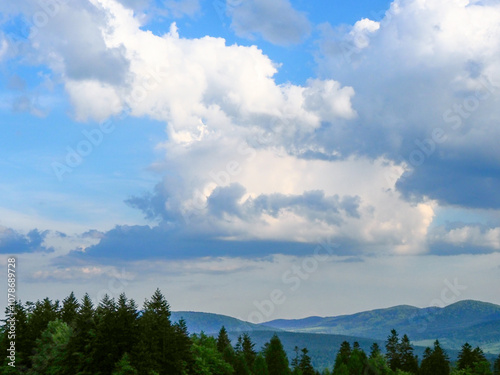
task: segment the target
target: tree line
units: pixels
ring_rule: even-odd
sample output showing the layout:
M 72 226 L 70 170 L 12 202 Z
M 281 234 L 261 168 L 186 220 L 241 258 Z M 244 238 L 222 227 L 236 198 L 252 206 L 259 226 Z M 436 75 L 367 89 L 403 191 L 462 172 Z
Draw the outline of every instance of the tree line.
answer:
M 16 336 L 15 340 L 16 356 L 15 367 L 10 366 L 6 354 L 0 361 L 0 374 L 59 375 L 298 375 L 500 375 L 500 354 L 492 369 L 480 347 L 473 348 L 467 343 L 463 345 L 456 363 L 452 365 L 446 352 L 436 340 L 432 348 L 426 348 L 421 362 L 413 352 L 413 348 L 406 334 L 401 339 L 394 329 L 387 339 L 384 354 L 375 342 L 368 356 L 355 341 L 351 346 L 346 340 L 341 344 L 335 359 L 333 368 L 320 371 L 314 368 L 307 348 L 295 348 L 295 355 L 289 360 L 280 339 L 276 334 L 258 351 L 249 334 L 242 333 L 233 345 L 224 326 L 215 338 L 203 333 L 189 335 L 185 321 L 171 322 L 170 306 L 158 288 L 150 299 L 145 300 L 143 309 L 139 310 L 135 301 L 122 294 L 116 300 L 105 295 L 96 307 L 87 293 L 80 302 L 72 293 L 60 303 L 46 298 L 35 303 L 15 303 L 13 310 L 16 321 Z M 8 353 L 11 341 L 8 337 L 9 325 L 6 318 L 0 330 L 0 353 Z

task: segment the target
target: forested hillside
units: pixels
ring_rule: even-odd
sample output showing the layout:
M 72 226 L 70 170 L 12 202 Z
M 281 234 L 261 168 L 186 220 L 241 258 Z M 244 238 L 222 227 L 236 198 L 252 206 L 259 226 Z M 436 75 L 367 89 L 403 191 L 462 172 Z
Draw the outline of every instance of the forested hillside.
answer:
M 297 334 L 282 332 L 277 333 L 256 331 L 252 334 L 265 334 L 268 338 L 265 342 L 257 344 L 247 331 L 232 337 L 223 325 L 214 337 L 204 333 L 190 334 L 184 320 L 173 322 L 169 304 L 160 291 L 156 290 L 150 299 L 146 300 L 140 310 L 136 302 L 121 294 L 116 300 L 106 295 L 95 307 L 87 294 L 80 302 L 72 293 L 62 301 L 52 301 L 48 298 L 36 302 L 16 303 L 7 312 L 0 333 L 0 349 L 7 355 L 2 358 L 0 374 L 57 375 L 233 375 L 358 375 L 373 374 L 400 375 L 404 374 L 425 375 L 500 375 L 500 355 L 493 364 L 489 362 L 480 348 L 463 343 L 456 362 L 451 364 L 448 354 L 437 340 L 425 350 L 420 361 L 415 353 L 415 349 L 407 335 L 400 336 L 394 328 L 383 343 L 373 342 L 367 351 L 367 342 L 360 343 L 347 336 L 342 342 L 331 342 L 324 347 L 332 352 L 332 365 L 314 364 L 310 352 L 317 350 L 312 339 L 321 335 L 310 334 L 312 346 L 308 347 L 298 339 L 291 354 L 286 352 L 283 344 L 291 346 Z

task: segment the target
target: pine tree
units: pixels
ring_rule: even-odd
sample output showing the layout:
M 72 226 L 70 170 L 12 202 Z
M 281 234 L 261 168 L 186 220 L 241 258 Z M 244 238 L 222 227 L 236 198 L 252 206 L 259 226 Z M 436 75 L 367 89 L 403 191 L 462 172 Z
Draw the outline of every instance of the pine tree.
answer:
M 450 375 L 450 363 L 449 358 L 445 351 L 441 348 L 438 340 L 435 340 L 434 349 L 426 348 L 422 362 L 420 368 L 419 374 L 424 375 Z
M 36 342 L 36 346 L 32 358 L 32 367 L 27 373 L 28 375 L 49 374 L 63 374 L 64 355 L 66 351 L 72 331 L 68 325 L 60 320 L 50 321 L 47 328 Z
M 353 349 L 350 355 L 349 359 L 347 363 L 347 367 L 350 374 L 355 375 L 363 375 L 368 365 L 368 360 L 366 355 L 364 351 L 360 347 L 358 342 L 353 343 Z
M 250 337 L 248 333 L 244 333 L 242 337 L 242 352 L 245 359 L 247 365 L 249 369 L 253 368 L 253 366 L 256 356 L 256 352 L 254 349 L 255 344 L 252 342 Z
M 281 341 L 275 333 L 270 340 L 266 345 L 264 349 L 264 354 L 266 361 L 268 370 L 270 375 L 286 375 L 290 374 L 289 364 L 288 359 L 282 345 Z
M 64 365 L 65 373 L 70 374 L 90 375 L 92 372 L 90 368 L 91 354 L 92 349 L 91 345 L 95 336 L 95 330 L 96 328 L 94 307 L 91 299 L 89 295 L 85 294 L 79 307 L 78 313 L 75 319 L 73 333 L 70 338 L 64 360 Z
M 300 351 L 302 352 L 299 363 L 299 368 L 301 371 L 302 375 L 315 375 L 315 373 L 314 369 L 312 365 L 310 355 L 309 357 L 307 348 L 304 348 Z
M 496 375 L 500 375 L 500 353 L 499 355 L 495 361 L 494 363 L 494 367 L 493 374 Z
M 192 347 L 191 347 L 194 359 L 193 367 L 190 374 L 210 375 L 214 374 L 221 375 L 230 375 L 235 374 L 234 368 L 223 359 L 223 354 L 218 351 L 216 341 L 213 337 L 206 336 L 203 332 L 199 335 L 191 335 Z
M 117 352 L 120 359 L 125 353 L 130 353 L 132 350 L 138 339 L 138 324 L 137 317 L 138 319 L 137 305 L 133 299 L 128 300 L 123 292 L 119 297 L 116 306 L 116 312 L 114 318 L 115 323 L 114 325 L 116 330 L 113 334 L 112 339 L 114 339 L 117 347 Z
M 124 353 L 119 362 L 116 363 L 115 368 L 112 374 L 113 375 L 137 375 L 138 373 L 136 369 L 131 365 L 130 360 L 128 353 Z
M 174 366 L 177 372 L 183 374 L 193 367 L 194 361 L 191 350 L 192 344 L 188 331 L 186 323 L 184 319 L 180 319 L 179 322 L 173 324 L 174 336 L 173 342 L 174 350 Z
M 473 351 L 471 346 L 469 343 L 465 343 L 462 347 L 461 350 L 458 355 L 457 368 L 458 370 L 472 369 L 473 365 L 475 361 Z
M 347 367 L 351 354 L 351 347 L 349 343 L 350 342 L 345 341 L 343 342 L 342 342 L 339 350 L 336 356 L 335 362 L 334 364 L 333 373 L 336 374 L 341 371 L 341 367 L 345 367 L 347 371 Z
M 9 330 L 10 324 L 7 319 L 14 319 L 15 323 L 16 371 L 26 371 L 30 362 L 29 356 L 33 353 L 31 352 L 32 344 L 28 336 L 28 317 L 27 310 L 20 301 L 15 301 L 11 310 L 7 307 L 5 311 L 6 319 L 2 320 L 2 325 L 1 330 L 3 333 L 0 343 L 0 347 L 1 353 L 7 353 L 10 346 L 11 338 L 9 338 Z M 0 368 L 10 368 L 7 364 L 10 361 L 8 357 L 2 355 L 0 362 Z
M 49 322 L 56 320 L 59 314 L 59 301 L 52 302 L 49 298 L 46 298 L 41 301 L 38 301 L 34 304 L 29 304 L 30 313 L 28 314 L 27 335 L 27 339 L 29 343 L 28 353 L 31 355 L 34 349 L 36 341 L 47 328 Z M 31 361 L 28 359 L 28 367 L 31 367 Z
M 297 345 L 296 347 L 295 345 L 294 350 L 295 355 L 291 362 L 292 370 L 292 375 L 296 375 L 300 374 L 299 361 L 299 349 Z
M 401 361 L 399 347 L 399 339 L 397 331 L 394 329 L 392 329 L 390 334 L 387 339 L 386 344 L 386 358 L 389 366 L 391 370 L 395 371 L 401 367 Z
M 71 326 L 75 320 L 77 316 L 79 307 L 80 306 L 73 292 L 71 292 L 69 296 L 65 298 L 62 302 L 62 306 L 60 314 L 61 320 Z
M 179 329 L 172 325 L 170 318 L 171 314 L 169 304 L 158 288 L 151 298 L 144 302 L 144 309 L 143 313 L 138 320 L 140 336 L 132 355 L 132 362 L 141 374 L 149 375 L 150 371 L 155 371 L 160 375 L 175 375 L 182 374 L 186 365 L 191 361 L 189 353 L 177 351 L 176 346 L 184 333 L 179 333 Z
M 231 346 L 231 342 L 228 336 L 227 331 L 224 326 L 222 326 L 219 332 L 217 339 L 217 350 L 221 353 L 223 353 L 226 349 L 226 348 Z
M 253 367 L 252 372 L 255 375 L 269 375 L 269 371 L 268 370 L 266 361 L 262 353 L 260 353 L 256 356 Z
M 379 346 L 377 343 L 373 343 L 370 348 L 370 355 L 369 357 L 370 359 L 375 358 L 381 354 L 381 351 Z
M 413 353 L 413 348 L 407 335 L 405 334 L 401 340 L 399 347 L 400 365 L 399 369 L 414 374 L 418 374 L 418 361 L 417 357 Z

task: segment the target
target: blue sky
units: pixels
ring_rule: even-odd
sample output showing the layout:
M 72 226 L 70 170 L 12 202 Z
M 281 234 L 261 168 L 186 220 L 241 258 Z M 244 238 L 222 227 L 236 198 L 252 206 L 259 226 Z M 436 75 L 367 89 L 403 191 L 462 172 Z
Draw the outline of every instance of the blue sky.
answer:
M 500 7 L 495 1 L 457 0 L 341 1 L 241 0 L 111 0 L 45 1 L 26 0 L 0 6 L 1 125 L 0 150 L 0 252 L 3 265 L 10 254 L 18 256 L 24 288 L 19 288 L 20 299 L 62 298 L 74 290 L 79 296 L 88 291 L 96 301 L 106 293 L 116 296 L 123 291 L 140 302 L 160 286 L 174 308 L 215 312 L 248 319 L 273 290 L 283 290 L 287 302 L 262 315 L 263 319 L 339 314 L 399 304 L 426 306 L 451 302 L 441 297 L 450 280 L 464 286 L 454 300 L 469 298 L 500 303 L 494 285 L 498 285 L 500 268 L 500 155 L 498 150 L 500 82 L 498 35 Z

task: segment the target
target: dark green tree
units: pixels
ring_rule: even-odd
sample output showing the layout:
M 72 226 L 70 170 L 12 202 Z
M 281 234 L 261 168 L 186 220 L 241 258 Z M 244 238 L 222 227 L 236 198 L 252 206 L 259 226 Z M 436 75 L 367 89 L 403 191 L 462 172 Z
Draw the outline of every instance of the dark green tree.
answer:
M 228 346 L 230 347 L 231 346 L 231 342 L 228 336 L 226 328 L 223 325 L 219 331 L 219 333 L 217 339 L 217 349 L 221 354 L 225 351 Z
M 401 360 L 399 342 L 399 337 L 397 331 L 394 329 L 392 329 L 390 334 L 387 339 L 386 344 L 386 358 L 389 366 L 391 370 L 395 371 L 401 367 Z
M 310 356 L 308 354 L 308 349 L 304 347 L 301 351 L 302 353 L 300 357 L 299 365 L 299 369 L 300 369 L 302 375 L 315 375 L 315 373 L 314 369 L 312 365 Z
M 252 372 L 255 375 L 269 375 L 269 371 L 268 370 L 266 361 L 262 353 L 260 353 L 256 356 L 253 367 Z
M 346 371 L 348 371 L 348 367 L 347 367 L 351 354 L 352 351 L 349 342 L 345 341 L 343 341 L 340 346 L 340 348 L 336 356 L 334 364 L 333 373 L 335 374 L 339 373 L 345 370 L 341 370 L 341 367 L 345 367 Z
M 60 312 L 60 316 L 61 320 L 71 326 L 74 322 L 78 314 L 78 310 L 80 306 L 78 301 L 72 291 L 69 296 L 65 298 L 62 302 L 62 307 Z
M 0 341 L 0 348 L 2 355 L 0 362 L 0 368 L 4 368 L 4 371 L 13 370 L 9 373 L 16 373 L 19 371 L 25 372 L 30 362 L 29 356 L 32 354 L 32 349 L 33 345 L 28 336 L 28 317 L 27 310 L 20 301 L 15 301 L 11 310 L 7 307 L 5 311 L 6 319 L 2 320 L 2 326 L 0 330 L 3 333 Z M 16 358 L 16 368 L 14 369 L 7 364 L 11 360 L 5 355 L 4 357 L 3 353 L 8 353 L 8 349 L 10 348 L 10 343 L 15 338 Z M 13 319 L 14 323 L 15 333 L 9 331 L 10 325 L 9 319 Z
M 433 349 L 427 348 L 424 353 L 423 359 L 421 363 L 420 368 L 419 375 L 450 375 L 450 363 L 449 358 L 447 354 L 441 347 L 438 340 L 436 340 Z
M 252 341 L 248 333 L 244 333 L 242 337 L 242 352 L 246 362 L 249 369 L 253 368 L 253 365 L 257 354 L 255 350 L 254 349 L 255 345 Z
M 475 360 L 472 347 L 469 343 L 465 343 L 462 347 L 461 350 L 458 355 L 457 368 L 457 369 L 462 370 L 464 370 L 468 368 L 472 368 L 475 361 Z
M 128 353 L 124 353 L 120 360 L 116 363 L 114 371 L 113 370 L 112 375 L 137 375 L 138 373 L 136 369 L 131 365 L 130 360 Z
M 115 300 L 106 294 L 100 302 L 96 309 L 95 317 L 96 321 L 95 338 L 94 336 L 91 344 L 92 350 L 90 357 L 90 368 L 93 374 L 110 374 L 113 370 L 116 364 L 124 353 L 120 353 L 118 338 L 119 334 L 119 323 L 117 317 L 117 305 Z
M 399 351 L 400 361 L 400 365 L 399 369 L 403 371 L 408 372 L 414 374 L 418 374 L 418 358 L 414 355 L 413 350 L 414 350 L 407 335 L 405 334 L 402 339 L 398 347 Z
M 369 358 L 375 358 L 381 354 L 381 350 L 379 345 L 377 344 L 379 343 L 373 343 L 370 348 L 370 354 Z
M 269 375 L 287 375 L 291 373 L 290 371 L 288 359 L 282 345 L 281 341 L 275 333 L 270 340 L 265 346 L 263 350 L 269 373 Z
M 49 298 L 46 298 L 41 301 L 38 301 L 34 304 L 28 304 L 28 311 L 29 309 L 28 317 L 27 332 L 26 332 L 28 343 L 27 354 L 32 356 L 36 341 L 47 328 L 49 322 L 56 320 L 59 314 L 59 301 L 52 302 Z M 31 367 L 31 360 L 28 359 L 28 367 Z
M 474 375 L 488 375 L 492 374 L 491 367 L 489 362 L 484 355 L 483 351 L 478 346 L 473 350 L 469 343 L 465 343 L 462 347 L 461 351 L 459 352 L 457 366 L 457 370 L 465 370 L 466 372 L 470 372 Z
M 363 375 L 368 365 L 368 359 L 364 351 L 360 347 L 358 342 L 355 342 L 348 361 L 347 366 L 350 375 Z
M 92 375 L 91 364 L 91 359 L 92 343 L 95 336 L 95 332 L 96 328 L 94 307 L 91 299 L 89 295 L 85 294 L 79 307 L 78 313 L 74 322 L 73 334 L 70 338 L 65 355 L 64 362 L 65 373 L 70 374 Z
M 291 362 L 292 371 L 292 375 L 301 375 L 301 372 L 299 366 L 299 349 L 297 345 L 296 347 L 295 345 L 294 350 L 295 355 Z
M 189 365 L 191 361 L 191 353 L 184 350 L 179 351 L 177 347 L 185 338 L 179 337 L 187 334 L 183 328 L 173 326 L 170 320 L 171 313 L 169 304 L 159 289 L 157 289 L 150 299 L 144 302 L 144 310 L 138 321 L 140 331 L 138 342 L 131 356 L 134 367 L 138 369 L 140 375 L 149 375 L 150 372 L 154 371 L 161 375 L 175 375 L 182 374 Z
M 494 364 L 493 374 L 496 375 L 500 375 L 500 353 L 499 355 L 495 361 Z
M 174 336 L 173 335 L 174 357 L 174 367 L 183 374 L 191 369 L 194 363 L 194 359 L 191 350 L 192 343 L 188 332 L 186 323 L 184 319 L 180 319 L 179 322 L 173 324 Z

